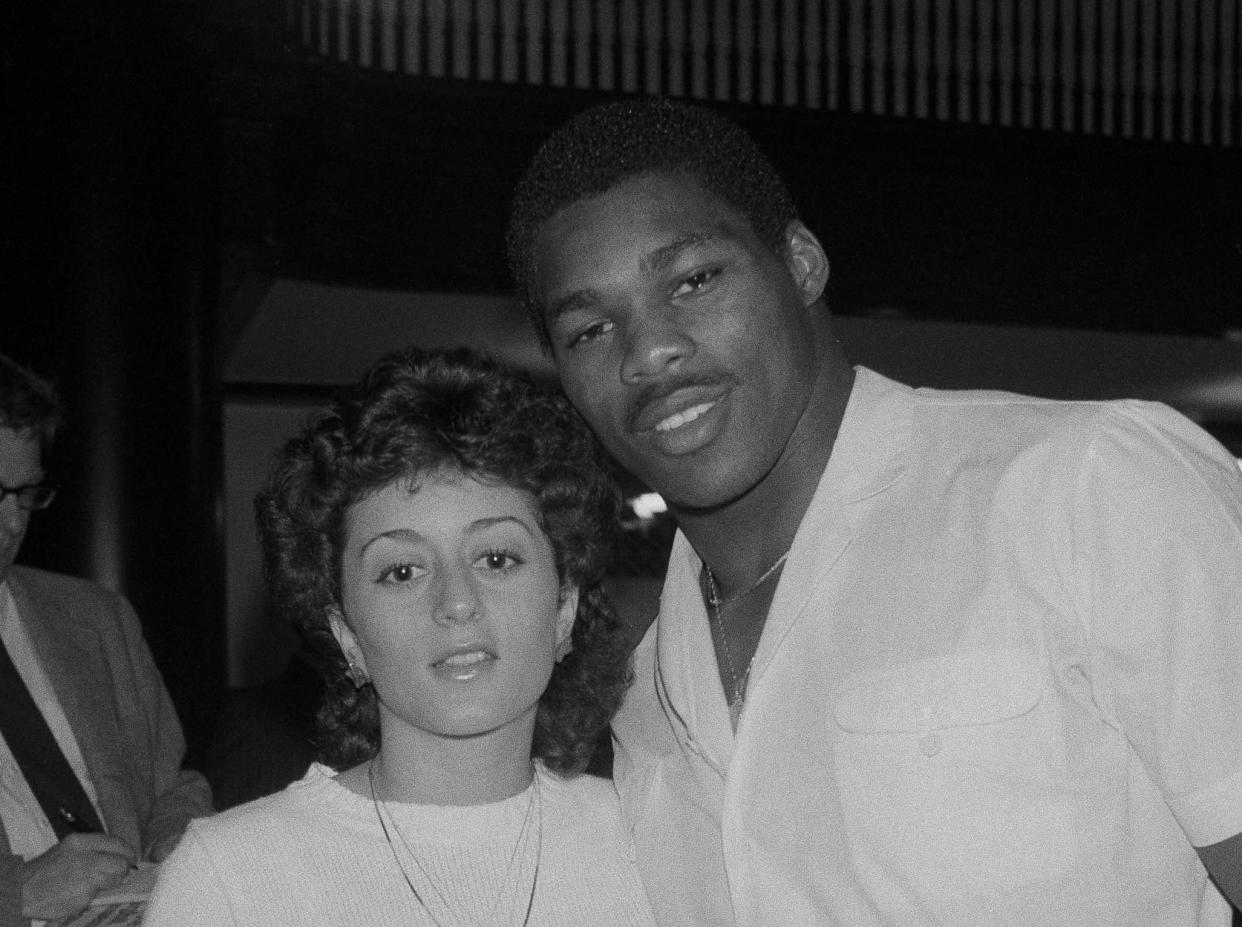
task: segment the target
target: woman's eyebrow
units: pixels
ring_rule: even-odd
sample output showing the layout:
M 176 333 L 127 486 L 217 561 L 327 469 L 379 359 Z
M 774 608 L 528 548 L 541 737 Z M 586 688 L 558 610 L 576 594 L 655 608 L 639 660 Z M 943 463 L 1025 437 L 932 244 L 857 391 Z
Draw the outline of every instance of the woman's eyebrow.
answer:
M 519 527 L 526 533 L 533 536 L 534 532 L 526 522 L 516 516 L 508 515 L 482 517 L 471 522 L 466 527 L 466 532 L 473 533 L 484 530 L 499 524 L 511 523 Z M 369 539 L 360 549 L 360 556 L 373 544 L 384 539 L 413 542 L 421 541 L 425 539 L 423 534 L 413 528 L 403 527 L 388 530 L 380 533 Z
M 359 550 L 359 555 L 364 554 L 371 545 L 383 539 L 397 540 L 414 542 L 422 540 L 423 536 L 417 530 L 410 528 L 395 528 L 377 534 L 364 543 Z
M 533 535 L 531 528 L 526 522 L 516 516 L 508 515 L 502 516 L 494 516 L 477 519 L 469 524 L 469 530 L 474 531 L 483 530 L 498 524 L 507 523 L 511 523 L 518 526 L 529 535 Z

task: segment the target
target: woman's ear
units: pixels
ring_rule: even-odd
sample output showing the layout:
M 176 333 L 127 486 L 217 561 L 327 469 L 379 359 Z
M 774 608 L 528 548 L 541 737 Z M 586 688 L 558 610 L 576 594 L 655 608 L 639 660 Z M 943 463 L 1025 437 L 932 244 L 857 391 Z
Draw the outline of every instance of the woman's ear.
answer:
M 331 607 L 328 613 L 330 629 L 348 664 L 347 675 L 357 689 L 368 683 L 370 679 L 365 660 L 354 633 L 339 608 Z
M 785 261 L 794 281 L 802 295 L 804 305 L 809 306 L 822 297 L 830 275 L 830 265 L 824 250 L 815 235 L 800 221 L 794 219 L 786 228 L 785 242 L 786 250 Z
M 562 590 L 555 631 L 555 642 L 554 656 L 557 663 L 572 651 L 572 632 L 577 613 L 579 598 L 579 591 L 577 585 L 569 585 Z

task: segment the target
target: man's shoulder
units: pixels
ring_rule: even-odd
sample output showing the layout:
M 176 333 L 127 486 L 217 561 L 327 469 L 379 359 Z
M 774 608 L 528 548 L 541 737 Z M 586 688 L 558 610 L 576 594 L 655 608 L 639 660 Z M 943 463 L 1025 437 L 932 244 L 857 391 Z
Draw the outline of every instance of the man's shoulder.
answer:
M 836 452 L 854 469 L 861 470 L 887 462 L 891 469 L 903 471 L 924 466 L 942 468 L 946 459 L 996 459 L 1049 443 L 1073 446 L 1100 428 L 1116 401 L 1075 401 L 1040 397 L 996 389 L 946 389 L 905 384 L 860 366 L 855 396 L 851 398 L 852 418 L 848 412 Z M 836 479 L 842 479 L 841 466 L 837 466 Z
M 951 413 L 956 412 L 966 415 L 976 415 L 999 412 L 1010 418 L 1020 418 L 1026 416 L 1063 420 L 1095 416 L 1114 400 L 1073 400 L 1050 398 L 998 389 L 943 389 L 931 387 L 919 387 L 912 389 L 915 404 L 923 408 Z
M 1210 436 L 1179 412 L 1162 403 L 1138 399 L 1054 399 L 998 390 L 953 390 L 906 386 L 868 371 L 871 395 L 877 396 L 868 434 L 885 436 L 885 426 L 904 435 L 897 454 L 902 470 L 922 476 L 906 484 L 922 488 L 922 477 L 934 481 L 968 467 L 978 481 L 989 470 L 998 479 L 1030 477 L 1032 488 L 1060 479 L 1075 480 L 1088 466 L 1103 470 L 1122 463 L 1137 472 L 1153 473 L 1166 466 L 1180 473 L 1187 462 L 1233 475 L 1237 465 Z
M 117 594 L 90 580 L 65 574 L 57 573 L 29 566 L 15 565 L 11 569 L 10 580 L 14 585 L 33 597 L 44 598 L 49 597 L 88 598 L 102 600 L 114 600 L 118 598 Z
M 1046 397 L 1007 390 L 987 388 L 951 389 L 906 384 L 860 367 L 861 380 L 872 393 L 901 393 L 912 406 L 926 415 L 947 418 L 958 416 L 966 422 L 991 417 L 1012 427 L 1023 427 L 1033 423 L 1055 428 L 1083 425 L 1094 428 L 1108 425 L 1109 421 L 1129 417 L 1161 425 L 1185 418 L 1164 403 L 1135 398 L 1081 399 Z
M 1047 398 L 998 390 L 944 390 L 924 387 L 912 390 L 916 428 L 925 434 L 944 436 L 958 432 L 976 445 L 999 441 L 1014 447 L 1049 442 L 1078 444 L 1135 424 L 1150 431 L 1176 430 L 1188 423 L 1178 412 L 1161 403 L 1135 399 L 1079 400 Z
M 127 620 L 123 597 L 90 580 L 35 568 L 15 565 L 10 571 L 9 584 L 19 611 L 38 615 L 41 622 L 56 624 L 68 620 L 76 625 L 124 624 Z

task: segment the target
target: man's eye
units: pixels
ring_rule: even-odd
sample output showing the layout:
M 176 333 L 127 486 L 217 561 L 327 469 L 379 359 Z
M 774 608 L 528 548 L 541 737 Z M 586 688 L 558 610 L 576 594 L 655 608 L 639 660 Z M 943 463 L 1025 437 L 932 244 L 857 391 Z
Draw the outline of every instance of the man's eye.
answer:
M 674 295 L 679 296 L 697 292 L 701 290 L 713 281 L 719 274 L 719 269 L 713 268 L 698 271 L 683 279 L 676 289 Z
M 612 330 L 612 323 L 602 321 L 596 322 L 574 331 L 568 338 L 568 346 L 573 347 L 596 340 Z

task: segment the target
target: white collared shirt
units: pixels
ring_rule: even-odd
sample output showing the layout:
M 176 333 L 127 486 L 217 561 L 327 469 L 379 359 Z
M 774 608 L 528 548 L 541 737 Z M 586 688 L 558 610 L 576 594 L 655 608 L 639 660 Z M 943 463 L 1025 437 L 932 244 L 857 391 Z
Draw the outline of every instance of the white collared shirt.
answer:
M 81 783 L 101 820 L 104 821 L 96 793 L 79 746 L 50 681 L 41 664 L 23 624 L 8 583 L 0 583 L 0 638 L 67 760 Z M 42 810 L 4 737 L 0 733 L 0 816 L 13 854 L 30 859 L 44 852 L 58 841 L 55 833 Z
M 1228 453 L 1182 417 L 1151 403 L 1062 403 L 998 393 L 912 390 L 861 368 L 831 459 L 794 542 L 759 643 L 736 736 L 730 728 L 699 585 L 700 560 L 682 535 L 674 542 L 658 618 L 635 653 L 635 683 L 616 719 L 616 779 L 646 885 L 660 923 L 761 926 L 823 924 L 918 927 L 1225 925 L 1230 913 L 1193 850 L 1242 833 L 1242 482 Z

